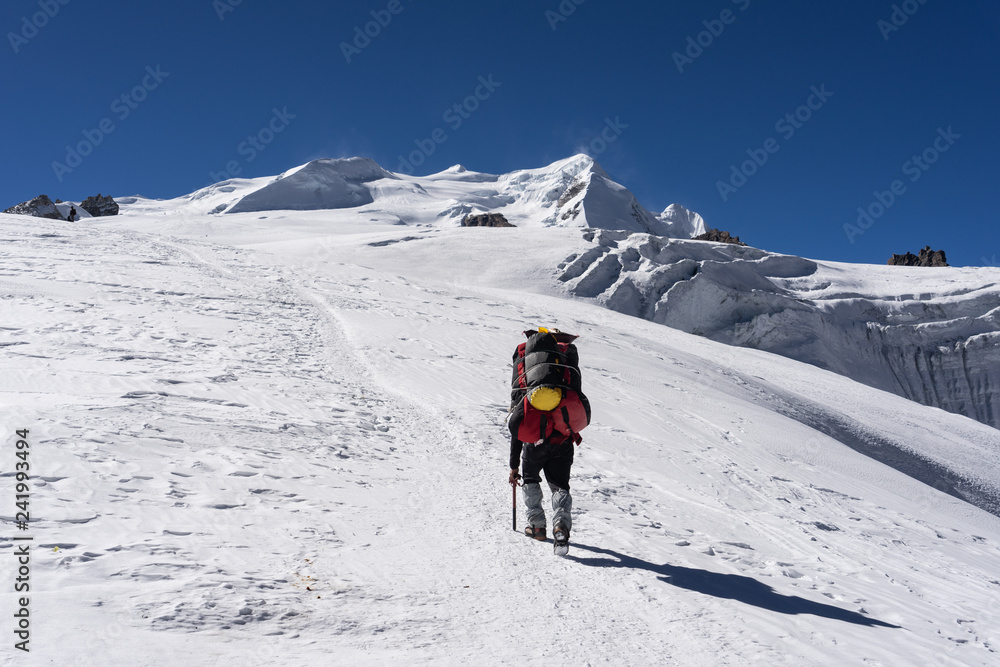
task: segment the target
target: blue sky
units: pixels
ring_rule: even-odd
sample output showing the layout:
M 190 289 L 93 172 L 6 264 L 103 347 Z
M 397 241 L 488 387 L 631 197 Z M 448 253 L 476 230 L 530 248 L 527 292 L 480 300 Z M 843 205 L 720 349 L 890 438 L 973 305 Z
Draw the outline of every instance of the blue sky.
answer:
M 590 153 L 652 211 L 677 201 L 758 247 L 817 258 L 883 264 L 891 253 L 943 248 L 953 265 L 997 264 L 995 185 L 1000 142 L 996 119 L 1000 76 L 1000 7 L 988 0 L 845 1 L 836 3 L 748 0 L 613 3 L 606 0 L 545 0 L 529 2 L 267 2 L 263 0 L 178 0 L 168 3 L 66 0 L 7 0 L 0 11 L 3 114 L 2 208 L 42 193 L 73 200 L 97 193 L 168 198 L 185 194 L 227 175 L 268 176 L 318 157 L 370 156 L 394 172 L 415 152 L 415 174 L 433 173 L 456 163 L 493 173 L 543 165 L 581 151 Z M 81 145 L 86 157 L 66 150 Z

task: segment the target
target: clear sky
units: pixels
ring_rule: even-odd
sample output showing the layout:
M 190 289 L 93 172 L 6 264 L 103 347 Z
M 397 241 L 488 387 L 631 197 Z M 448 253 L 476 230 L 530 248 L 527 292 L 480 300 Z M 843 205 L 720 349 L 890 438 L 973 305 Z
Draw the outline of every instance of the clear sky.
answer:
M 370 156 L 391 171 L 435 172 L 457 163 L 492 174 L 537 166 L 587 151 L 654 212 L 676 201 L 760 248 L 824 259 L 884 264 L 890 254 L 929 246 L 946 250 L 952 265 L 1000 264 L 996 225 L 1000 136 L 997 123 L 1000 74 L 1000 8 L 995 0 L 849 0 L 827 3 L 780 0 L 707 0 L 695 2 L 611 2 L 604 0 L 545 0 L 497 2 L 190 0 L 166 2 L 55 0 L 6 0 L 0 9 L 3 149 L 0 209 L 42 193 L 76 201 L 94 193 L 172 198 L 231 175 L 264 177 L 319 157 Z

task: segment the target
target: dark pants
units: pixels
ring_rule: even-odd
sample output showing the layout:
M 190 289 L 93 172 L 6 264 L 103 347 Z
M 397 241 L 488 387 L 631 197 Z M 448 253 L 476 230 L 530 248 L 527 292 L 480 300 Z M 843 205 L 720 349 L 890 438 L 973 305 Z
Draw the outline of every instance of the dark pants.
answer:
M 522 453 L 523 493 L 529 524 L 536 527 L 544 527 L 546 522 L 544 511 L 542 507 L 541 474 L 543 470 L 552 495 L 553 526 L 561 524 L 568 530 L 571 526 L 572 499 L 569 492 L 569 479 L 574 453 L 574 446 L 571 440 L 560 444 L 525 445 Z
M 574 456 L 574 446 L 571 440 L 560 444 L 544 443 L 540 445 L 525 444 L 522 455 L 522 471 L 524 483 L 541 483 L 541 472 L 544 471 L 546 481 L 551 485 L 566 490 L 570 488 L 569 481 L 571 468 Z

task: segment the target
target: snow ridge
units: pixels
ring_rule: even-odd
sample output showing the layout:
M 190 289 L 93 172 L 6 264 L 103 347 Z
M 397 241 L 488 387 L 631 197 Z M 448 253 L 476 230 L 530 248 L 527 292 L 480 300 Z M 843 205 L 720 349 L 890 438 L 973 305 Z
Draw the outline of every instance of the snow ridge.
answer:
M 534 169 L 523 169 L 500 175 L 471 171 L 457 164 L 442 172 L 421 177 L 390 173 L 369 158 L 322 159 L 291 169 L 274 178 L 229 179 L 171 201 L 154 203 L 137 198 L 127 198 L 124 210 L 139 213 L 156 210 L 189 214 L 327 210 L 350 209 L 372 221 L 392 220 L 402 224 L 457 227 L 468 214 L 500 213 L 517 226 L 571 227 L 617 229 L 686 238 L 705 231 L 701 216 L 675 204 L 658 216 L 645 209 L 627 188 L 614 181 L 593 158 L 580 154 Z
M 374 201 L 373 193 L 365 184 L 372 181 L 394 177 L 369 158 L 349 158 L 345 159 L 320 159 L 288 171 L 279 176 L 271 183 L 245 196 L 228 209 L 226 213 L 254 212 L 276 210 L 310 210 L 351 208 L 363 206 Z
M 729 344 L 769 351 L 830 370 L 872 386 L 1000 428 L 1000 307 L 1000 271 L 977 269 L 906 269 L 899 267 L 858 267 L 770 253 L 754 248 L 601 230 L 585 234 L 592 246 L 566 260 L 560 279 L 575 296 L 594 298 L 611 309 Z M 873 279 L 857 278 L 866 273 Z

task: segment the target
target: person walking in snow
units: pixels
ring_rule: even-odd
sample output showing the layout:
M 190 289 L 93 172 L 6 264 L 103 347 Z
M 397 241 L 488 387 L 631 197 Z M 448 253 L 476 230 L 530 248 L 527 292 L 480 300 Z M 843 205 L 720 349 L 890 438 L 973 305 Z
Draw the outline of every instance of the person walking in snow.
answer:
M 70 222 L 74 222 L 77 212 L 74 206 L 71 206 L 67 219 Z
M 572 500 L 569 481 L 574 455 L 574 447 L 582 441 L 579 432 L 589 424 L 591 415 L 589 402 L 582 392 L 578 353 L 573 341 L 578 337 L 552 329 L 540 328 L 524 332 L 527 340 L 516 347 L 513 357 L 513 379 L 508 427 L 511 434 L 509 483 L 516 486 L 523 478 L 523 497 L 527 510 L 527 526 L 524 534 L 538 540 L 546 541 L 546 522 L 541 485 L 543 472 L 550 490 L 553 515 L 553 539 L 555 552 L 560 555 L 567 553 L 570 530 L 572 526 Z

